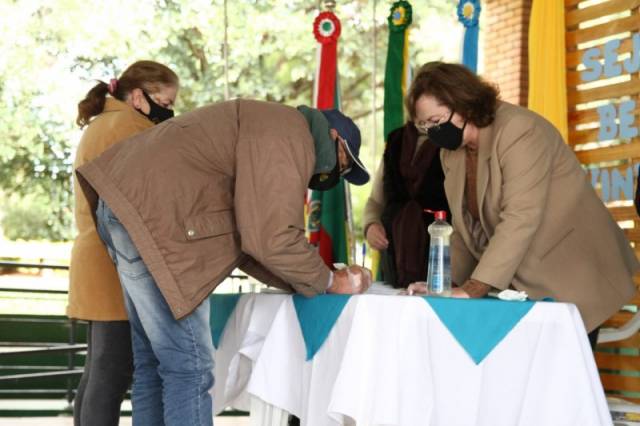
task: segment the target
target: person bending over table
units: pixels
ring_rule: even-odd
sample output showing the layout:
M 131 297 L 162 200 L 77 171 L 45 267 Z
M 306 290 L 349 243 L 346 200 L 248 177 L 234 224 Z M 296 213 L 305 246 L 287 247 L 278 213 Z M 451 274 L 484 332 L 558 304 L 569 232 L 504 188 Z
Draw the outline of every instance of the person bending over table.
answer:
M 509 288 L 525 291 L 531 299 L 549 298 L 578 305 L 593 347 L 597 339 L 598 327 L 634 296 L 636 291 L 632 276 L 640 267 L 627 239 L 595 192 L 571 149 L 566 145 L 557 129 L 548 121 L 533 111 L 498 100 L 498 89 L 461 65 L 437 62 L 422 65 L 411 86 L 405 102 L 413 121 L 428 134 L 428 141 L 443 148 L 441 157 L 445 178 L 445 189 L 451 210 L 454 232 L 451 237 L 451 278 L 459 287 L 453 288 L 453 297 L 483 297 L 492 289 L 503 290 Z M 415 282 L 407 289 L 411 293 L 426 293 L 426 286 Z
M 321 111 L 303 106 L 295 108 L 273 103 L 239 99 L 206 106 L 167 121 L 120 143 L 77 170 L 79 181 L 95 212 L 98 230 L 119 272 L 132 329 L 135 370 L 132 401 L 134 425 L 212 425 L 213 350 L 209 322 L 209 294 L 237 267 L 265 283 L 309 296 L 325 293 L 360 293 L 366 291 L 372 281 L 369 271 L 354 265 L 333 273 L 304 236 L 304 201 L 307 188 L 325 190 L 334 186 L 342 175 L 350 182 L 360 186 L 370 178 L 359 159 L 360 133 L 353 121 L 336 110 Z

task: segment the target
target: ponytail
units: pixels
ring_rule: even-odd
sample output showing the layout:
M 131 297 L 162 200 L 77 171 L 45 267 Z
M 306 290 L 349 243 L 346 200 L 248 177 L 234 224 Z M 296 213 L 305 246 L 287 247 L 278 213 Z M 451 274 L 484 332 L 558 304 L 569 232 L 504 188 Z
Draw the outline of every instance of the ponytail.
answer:
M 103 112 L 106 100 L 106 96 L 109 91 L 109 85 L 101 81 L 99 81 L 87 94 L 83 100 L 78 105 L 78 115 L 75 123 L 82 128 L 90 123 L 91 118 Z
M 117 80 L 112 79 L 110 85 L 101 81 L 88 92 L 86 96 L 78 105 L 78 114 L 76 122 L 81 128 L 89 124 L 92 118 L 102 113 L 104 109 L 106 100 L 106 95 L 109 94 L 115 98 L 124 102 L 132 91 L 137 88 L 144 90 L 148 93 L 155 93 L 163 88 L 163 86 L 179 87 L 179 78 L 171 69 L 164 65 L 153 61 L 144 60 L 136 62 L 127 68 Z

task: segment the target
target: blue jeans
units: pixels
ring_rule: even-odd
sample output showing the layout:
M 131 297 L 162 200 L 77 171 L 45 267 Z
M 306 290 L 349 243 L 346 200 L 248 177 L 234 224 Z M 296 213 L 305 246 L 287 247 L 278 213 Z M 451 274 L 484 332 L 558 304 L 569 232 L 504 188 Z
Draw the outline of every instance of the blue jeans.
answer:
M 125 304 L 131 325 L 134 368 L 132 392 L 133 426 L 200 426 L 213 425 L 213 350 L 209 319 L 209 302 L 207 298 L 194 312 L 179 320 L 175 319 L 126 230 L 107 205 L 100 199 L 97 210 L 98 233 L 106 245 L 117 269 L 123 289 Z

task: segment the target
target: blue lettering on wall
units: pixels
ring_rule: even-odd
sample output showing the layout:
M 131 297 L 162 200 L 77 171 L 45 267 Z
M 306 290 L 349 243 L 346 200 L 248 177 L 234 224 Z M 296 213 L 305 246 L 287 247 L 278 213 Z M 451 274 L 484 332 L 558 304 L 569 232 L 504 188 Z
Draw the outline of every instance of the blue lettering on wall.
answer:
M 598 60 L 600 53 L 599 48 L 590 48 L 585 51 L 582 58 L 582 63 L 587 69 L 581 72 L 581 78 L 583 82 L 588 82 L 596 80 L 599 78 L 602 72 L 602 66 Z
M 602 201 L 605 202 L 624 200 L 633 200 L 635 192 L 635 185 L 640 167 L 640 163 L 636 163 L 624 169 L 593 168 L 588 170 L 592 186 L 596 189 L 599 185 L 601 190 L 600 194 Z
M 620 137 L 626 139 L 630 139 L 636 137 L 638 134 L 638 128 L 633 126 L 634 122 L 634 112 L 636 104 L 634 100 L 630 100 L 620 104 L 619 110 L 620 132 Z
M 622 74 L 622 67 L 618 62 L 617 64 L 618 54 L 617 50 L 620 45 L 620 39 L 615 39 L 607 42 L 604 46 L 604 73 L 607 78 L 617 77 Z
M 630 74 L 640 71 L 640 33 L 635 33 L 632 38 L 633 42 L 633 46 L 631 56 L 624 61 L 624 67 L 626 72 Z
M 618 126 L 615 120 L 617 115 L 615 107 L 612 103 L 598 107 L 597 109 L 599 117 L 600 126 L 598 136 L 598 141 L 609 140 L 616 138 L 618 131 Z

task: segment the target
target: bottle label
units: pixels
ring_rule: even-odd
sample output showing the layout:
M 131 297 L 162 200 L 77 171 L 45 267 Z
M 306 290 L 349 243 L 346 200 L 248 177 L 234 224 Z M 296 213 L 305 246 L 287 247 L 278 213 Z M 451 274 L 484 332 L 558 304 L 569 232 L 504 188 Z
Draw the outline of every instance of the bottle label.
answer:
M 450 263 L 449 246 L 445 245 L 443 237 L 438 236 L 436 237 L 432 237 L 429 252 L 428 275 L 427 280 L 429 293 L 434 294 L 440 294 L 446 291 L 450 291 Z

